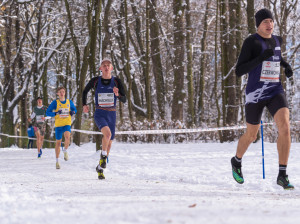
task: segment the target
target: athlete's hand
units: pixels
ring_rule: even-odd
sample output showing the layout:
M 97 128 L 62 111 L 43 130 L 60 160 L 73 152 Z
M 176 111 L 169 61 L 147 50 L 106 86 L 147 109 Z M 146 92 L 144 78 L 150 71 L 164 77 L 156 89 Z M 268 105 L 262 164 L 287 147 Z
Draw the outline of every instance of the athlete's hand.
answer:
M 116 87 L 114 87 L 113 90 L 114 93 L 118 98 L 119 94 L 119 89 Z
M 262 53 L 261 58 L 262 56 L 262 61 L 266 60 L 272 56 L 274 55 L 274 53 L 273 49 L 267 49 Z
M 60 114 L 62 114 L 62 111 L 61 110 L 57 110 L 59 111 L 55 112 L 55 115 Z
M 89 106 L 88 105 L 84 105 L 83 107 L 83 111 L 84 113 L 88 113 L 89 111 Z
M 293 76 L 293 72 L 291 67 L 289 64 L 285 69 L 285 73 L 286 77 L 290 78 L 291 77 Z
M 75 111 L 69 111 L 69 113 L 72 117 L 75 113 Z

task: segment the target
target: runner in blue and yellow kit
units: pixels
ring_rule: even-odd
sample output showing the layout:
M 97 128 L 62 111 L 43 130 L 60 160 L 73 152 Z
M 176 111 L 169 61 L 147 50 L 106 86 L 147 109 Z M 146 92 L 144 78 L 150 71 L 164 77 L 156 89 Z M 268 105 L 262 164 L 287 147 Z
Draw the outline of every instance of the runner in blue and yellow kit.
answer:
M 111 61 L 108 59 L 103 59 L 101 63 L 100 69 L 102 73 L 102 76 L 92 78 L 86 86 L 83 92 L 83 112 L 86 113 L 90 110 L 86 102 L 88 92 L 93 88 L 95 89 L 95 104 L 96 110 L 94 114 L 95 123 L 103 135 L 102 142 L 102 149 L 100 157 L 99 165 L 95 168 L 98 173 L 98 179 L 105 179 L 103 173 L 103 169 L 106 168 L 106 160 L 111 148 L 112 142 L 114 138 L 115 134 L 116 116 L 116 105 L 117 99 L 124 103 L 126 102 L 126 98 L 124 89 L 121 80 L 111 75 L 113 68 Z
M 75 114 L 77 112 L 76 108 L 71 100 L 65 98 L 66 91 L 64 87 L 58 87 L 57 90 L 57 94 L 59 98 L 58 100 L 54 100 L 50 105 L 47 110 L 46 115 L 51 117 L 55 117 L 55 130 L 56 144 L 55 148 L 56 158 L 56 169 L 60 169 L 59 159 L 61 143 L 62 141 L 62 135 L 64 134 L 65 139 L 64 148 L 64 160 L 67 161 L 68 159 L 68 155 L 67 150 L 69 146 L 70 141 L 71 127 L 71 116 Z
M 256 138 L 260 125 L 261 118 L 264 107 L 267 107 L 270 113 L 273 117 L 278 129 L 277 147 L 279 160 L 279 171 L 277 179 L 277 184 L 281 186 L 285 189 L 294 189 L 294 186 L 290 183 L 286 172 L 291 144 L 289 114 L 288 104 L 280 78 L 280 67 L 285 67 L 285 74 L 288 78 L 292 76 L 293 72 L 291 66 L 281 57 L 281 51 L 282 37 L 273 35 L 274 23 L 272 13 L 267 9 L 260 9 L 255 16 L 257 29 L 257 33 L 250 36 L 245 40 L 240 54 L 236 68 L 236 75 L 241 76 L 244 74 L 249 73 L 246 91 L 246 103 L 245 108 L 247 129 L 246 132 L 239 140 L 235 156 L 231 159 L 232 173 L 235 180 L 240 184 L 244 183 L 244 180 L 241 168 L 242 164 L 242 158 L 249 146 Z

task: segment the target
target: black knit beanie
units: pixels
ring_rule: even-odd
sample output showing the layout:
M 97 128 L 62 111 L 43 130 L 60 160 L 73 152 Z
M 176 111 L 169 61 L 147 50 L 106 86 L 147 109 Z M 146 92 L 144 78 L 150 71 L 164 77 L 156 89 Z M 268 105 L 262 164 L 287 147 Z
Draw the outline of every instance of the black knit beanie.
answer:
M 270 10 L 264 8 L 264 9 L 259 10 L 255 15 L 256 23 L 256 27 L 258 27 L 263 20 L 266 19 L 270 18 L 270 19 L 274 20 L 272 14 Z

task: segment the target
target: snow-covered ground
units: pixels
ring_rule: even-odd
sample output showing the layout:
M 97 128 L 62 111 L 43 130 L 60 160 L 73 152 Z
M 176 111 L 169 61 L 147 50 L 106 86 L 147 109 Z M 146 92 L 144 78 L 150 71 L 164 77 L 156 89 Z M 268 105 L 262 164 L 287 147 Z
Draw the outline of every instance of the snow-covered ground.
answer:
M 293 143 L 288 168 L 288 172 L 291 183 L 295 186 L 295 191 L 285 191 L 276 184 L 278 168 L 276 144 L 265 143 L 265 156 L 266 180 L 262 180 L 261 149 L 261 143 L 252 144 L 243 159 L 243 170 L 245 182 L 242 186 L 233 181 L 231 171 L 230 158 L 234 155 L 237 143 L 170 144 L 128 144 L 114 143 L 110 157 L 105 180 L 98 180 L 95 168 L 99 159 L 99 153 L 95 151 L 95 145 L 91 143 L 79 147 L 72 145 L 69 149 L 69 161 L 63 161 L 61 153 L 61 170 L 55 170 L 55 160 L 54 149 L 44 149 L 42 159 L 37 159 L 36 149 L 27 150 L 18 148 L 0 149 L 0 224 L 27 223 L 60 223 L 64 224 L 73 223 L 101 224 L 110 223 L 147 223 L 151 224 L 160 223 L 207 223 L 212 224 L 231 223 L 244 223 L 284 224 L 299 222 L 300 215 L 300 143 Z

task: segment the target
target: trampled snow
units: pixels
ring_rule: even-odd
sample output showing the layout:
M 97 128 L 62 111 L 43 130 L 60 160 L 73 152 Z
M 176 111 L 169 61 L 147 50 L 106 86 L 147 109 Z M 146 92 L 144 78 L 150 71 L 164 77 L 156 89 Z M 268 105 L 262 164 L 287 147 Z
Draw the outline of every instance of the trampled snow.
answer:
M 245 182 L 242 186 L 233 181 L 231 170 L 230 159 L 235 153 L 237 142 L 232 143 L 152 144 L 128 144 L 114 143 L 110 154 L 108 166 L 105 172 L 106 180 L 98 180 L 95 168 L 99 160 L 99 152 L 95 152 L 95 145 L 91 143 L 85 144 L 80 147 L 73 145 L 69 148 L 69 161 L 64 161 L 62 153 L 60 161 L 61 167 L 60 171 L 55 169 L 55 156 L 54 149 L 44 149 L 42 159 L 37 159 L 37 149 L 29 149 L 10 148 L 0 149 L 0 224 L 29 223 L 60 223 L 64 224 L 83 223 L 93 224 L 118 223 L 188 223 L 206 223 L 210 224 L 233 223 L 260 223 L 285 224 L 298 222 L 300 215 L 300 143 L 293 143 L 288 166 L 288 172 L 291 183 L 296 187 L 294 191 L 286 191 L 276 184 L 276 179 L 278 172 L 278 155 L 275 143 L 265 143 L 265 157 L 266 179 L 262 179 L 261 143 L 252 144 L 243 159 L 243 171 Z

